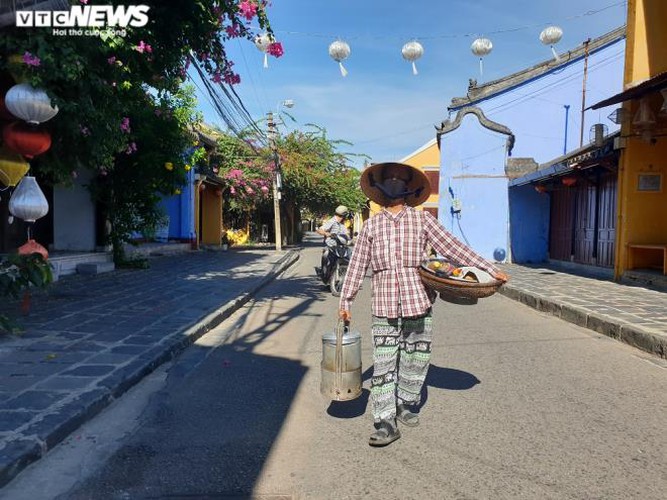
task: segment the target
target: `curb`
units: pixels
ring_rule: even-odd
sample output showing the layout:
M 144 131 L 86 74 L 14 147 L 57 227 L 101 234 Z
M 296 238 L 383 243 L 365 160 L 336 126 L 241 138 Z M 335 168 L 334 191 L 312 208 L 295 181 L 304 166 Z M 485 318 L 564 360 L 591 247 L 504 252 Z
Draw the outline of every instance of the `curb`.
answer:
M 0 452 L 0 488 L 4 487 L 25 468 L 40 458 L 83 424 L 93 418 L 112 402 L 164 363 L 173 359 L 202 336 L 220 324 L 250 300 L 262 289 L 296 262 L 300 256 L 298 248 L 287 252 L 253 288 L 230 301 L 181 332 L 177 339 L 173 339 L 162 345 L 158 345 L 104 379 L 93 389 L 64 404 L 57 413 L 51 413 L 27 429 L 24 436 L 9 442 Z
M 529 293 L 519 288 L 507 284 L 500 288 L 499 293 L 504 296 L 537 310 L 557 317 L 563 320 L 605 335 L 667 360 L 667 341 L 664 337 L 655 334 L 648 329 L 605 315 L 597 313 L 536 294 Z

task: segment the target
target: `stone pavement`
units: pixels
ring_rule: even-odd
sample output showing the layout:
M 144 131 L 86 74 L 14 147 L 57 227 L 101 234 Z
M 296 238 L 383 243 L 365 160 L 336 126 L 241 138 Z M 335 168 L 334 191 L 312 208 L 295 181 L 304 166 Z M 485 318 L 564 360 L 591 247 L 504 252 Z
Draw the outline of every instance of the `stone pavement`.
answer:
M 667 358 L 667 292 L 640 286 L 617 283 L 610 279 L 599 276 L 586 277 L 558 270 L 548 266 L 524 266 L 510 264 L 501 266 L 510 276 L 510 280 L 501 290 L 502 294 L 536 309 L 559 317 L 564 320 L 606 335 L 663 358 Z
M 53 284 L 49 291 L 34 296 L 31 315 L 21 319 L 27 331 L 20 337 L 0 337 L 0 488 L 20 472 L 162 363 L 170 359 L 231 314 L 278 274 L 298 259 L 298 250 L 277 253 L 271 249 L 221 252 L 196 252 L 152 259 L 149 270 L 120 270 L 96 276 L 68 276 Z M 628 343 L 663 358 L 667 357 L 667 293 L 640 287 L 624 285 L 599 277 L 584 277 L 540 266 L 521 266 L 509 264 L 501 266 L 512 278 L 501 290 L 504 295 L 537 309 Z M 17 308 L 17 304 L 1 304 L 0 309 Z
M 30 314 L 19 319 L 26 332 L 20 336 L 0 336 L 0 488 L 21 471 L 162 363 L 173 357 L 248 301 L 255 293 L 298 259 L 298 250 L 278 252 L 266 249 L 220 252 L 193 252 L 151 259 L 151 268 L 144 270 L 120 270 L 96 276 L 68 276 L 53 284 L 46 293 L 41 292 L 34 294 Z M 18 304 L 0 304 L 1 312 L 18 312 Z

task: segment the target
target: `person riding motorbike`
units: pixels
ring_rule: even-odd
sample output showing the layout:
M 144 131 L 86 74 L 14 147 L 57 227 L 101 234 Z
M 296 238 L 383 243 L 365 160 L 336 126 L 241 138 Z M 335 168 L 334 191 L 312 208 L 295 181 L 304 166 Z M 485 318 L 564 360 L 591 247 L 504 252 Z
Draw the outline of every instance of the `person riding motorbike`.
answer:
M 331 263 L 330 252 L 337 245 L 334 235 L 339 234 L 349 235 L 347 227 L 344 223 L 346 218 L 348 217 L 349 211 L 347 207 L 343 205 L 339 205 L 335 210 L 334 216 L 329 219 L 316 230 L 317 233 L 325 237 L 324 243 L 325 247 L 323 250 L 321 260 L 320 275 L 326 277 L 330 271 Z

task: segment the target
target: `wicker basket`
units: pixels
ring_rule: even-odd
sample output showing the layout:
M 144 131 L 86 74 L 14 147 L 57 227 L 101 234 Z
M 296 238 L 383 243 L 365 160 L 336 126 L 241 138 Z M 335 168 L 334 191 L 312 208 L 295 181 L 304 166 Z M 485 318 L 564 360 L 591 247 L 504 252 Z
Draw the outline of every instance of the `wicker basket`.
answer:
M 503 282 L 499 280 L 491 283 L 481 283 L 471 282 L 435 276 L 434 274 L 420 267 L 419 272 L 423 282 L 426 287 L 440 294 L 441 299 L 452 303 L 467 305 L 475 304 L 479 298 L 489 297 L 498 291 Z

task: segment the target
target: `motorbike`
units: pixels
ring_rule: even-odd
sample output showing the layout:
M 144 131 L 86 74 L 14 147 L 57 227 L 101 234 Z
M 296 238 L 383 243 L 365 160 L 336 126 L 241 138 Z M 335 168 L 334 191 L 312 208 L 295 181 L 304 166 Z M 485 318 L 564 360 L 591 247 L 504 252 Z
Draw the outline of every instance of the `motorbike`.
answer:
M 351 257 L 352 251 L 351 245 L 353 240 L 347 234 L 341 233 L 331 236 L 335 241 L 335 246 L 328 248 L 328 255 L 318 273 L 323 283 L 329 287 L 333 296 L 339 296 Z

